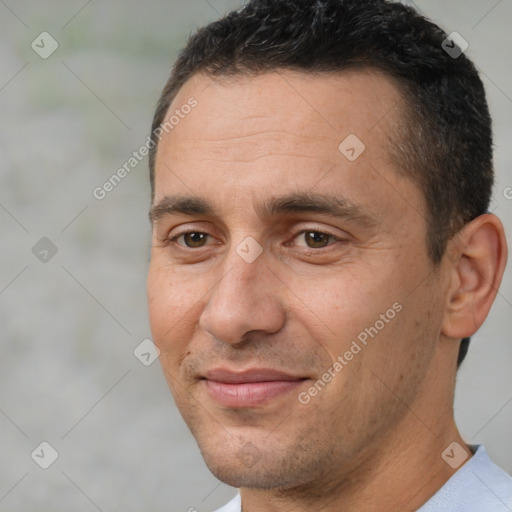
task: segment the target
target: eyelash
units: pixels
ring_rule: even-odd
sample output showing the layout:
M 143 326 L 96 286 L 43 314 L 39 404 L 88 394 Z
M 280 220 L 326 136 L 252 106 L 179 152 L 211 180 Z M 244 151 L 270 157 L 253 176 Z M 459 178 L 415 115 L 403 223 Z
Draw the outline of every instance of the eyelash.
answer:
M 179 238 L 184 236 L 188 234 L 200 234 L 205 235 L 211 238 L 213 237 L 209 233 L 197 230 L 189 230 L 191 231 L 186 231 L 178 234 L 173 237 L 168 239 L 167 241 L 170 245 L 172 243 L 176 245 L 181 248 L 188 249 L 195 249 L 191 247 L 188 247 L 185 245 L 178 244 L 177 241 Z M 201 248 L 203 247 L 198 247 Z
M 291 241 L 296 240 L 301 235 L 308 233 L 315 233 L 325 235 L 330 239 L 335 240 L 323 247 L 316 248 L 304 246 L 300 246 L 302 251 L 309 252 L 313 251 L 317 252 L 322 249 L 326 249 L 338 242 L 343 242 L 344 240 L 331 233 L 318 229 L 310 228 L 301 230 L 291 237 Z M 212 235 L 206 232 L 195 230 L 190 230 L 178 234 L 166 241 L 168 245 L 173 244 L 181 249 L 186 251 L 200 249 L 204 248 L 206 246 L 201 246 L 197 248 L 189 247 L 184 244 L 179 244 L 177 241 L 179 238 L 192 233 L 205 235 L 208 237 L 212 238 Z M 292 245 L 292 242 L 287 242 L 283 245 L 288 246 Z
M 329 250 L 329 248 L 342 240 L 338 237 L 328 232 L 322 230 L 314 229 L 304 229 L 295 234 L 292 238 L 290 242 L 286 243 L 286 245 L 291 245 L 298 237 L 307 233 L 313 233 L 317 234 L 324 235 L 328 238 L 329 242 L 325 246 L 319 247 L 312 247 L 308 246 L 305 237 L 304 240 L 304 245 L 299 245 L 295 244 L 301 251 L 310 253 L 314 252 L 318 252 L 322 250 Z

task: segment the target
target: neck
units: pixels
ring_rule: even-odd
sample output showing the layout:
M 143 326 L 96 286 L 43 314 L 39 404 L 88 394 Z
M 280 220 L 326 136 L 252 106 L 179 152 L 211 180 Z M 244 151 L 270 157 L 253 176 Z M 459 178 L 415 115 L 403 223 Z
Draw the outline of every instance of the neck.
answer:
M 259 489 L 241 489 L 243 512 L 295 512 L 307 510 L 366 512 L 373 509 L 382 512 L 414 512 L 429 499 L 456 471 L 440 455 L 452 442 L 456 442 L 471 453 L 458 431 L 453 418 L 452 396 L 432 393 L 440 384 L 433 382 L 425 382 L 425 389 L 429 391 L 419 395 L 398 424 L 385 435 L 368 443 L 349 465 L 345 464 L 336 475 L 330 475 L 329 481 L 313 482 L 300 488 L 263 490 Z M 443 397 L 433 401 L 434 396 Z

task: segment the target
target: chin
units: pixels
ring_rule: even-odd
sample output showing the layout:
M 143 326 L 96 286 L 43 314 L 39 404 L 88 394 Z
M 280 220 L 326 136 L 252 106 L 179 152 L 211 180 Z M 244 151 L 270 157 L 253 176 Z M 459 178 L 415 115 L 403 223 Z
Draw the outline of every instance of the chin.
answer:
M 237 448 L 240 441 L 233 439 L 232 443 L 227 442 L 206 446 L 200 446 L 201 452 L 207 466 L 214 476 L 228 485 L 238 488 L 249 488 L 265 490 L 286 490 L 307 485 L 323 471 L 324 467 L 323 462 L 314 458 L 307 457 L 307 453 L 300 454 L 300 449 L 287 449 L 282 444 L 278 450 L 275 446 L 254 444 L 250 441 Z
M 291 482 L 283 481 L 282 477 L 282 473 L 276 465 L 275 460 L 271 466 L 262 463 L 261 459 L 250 466 L 240 462 L 236 457 L 230 460 L 224 458 L 221 460 L 215 457 L 203 456 L 207 466 L 214 476 L 226 484 L 236 488 L 249 488 L 265 490 L 276 489 L 281 489 L 294 486 L 295 481 Z M 291 480 L 289 474 L 287 480 Z

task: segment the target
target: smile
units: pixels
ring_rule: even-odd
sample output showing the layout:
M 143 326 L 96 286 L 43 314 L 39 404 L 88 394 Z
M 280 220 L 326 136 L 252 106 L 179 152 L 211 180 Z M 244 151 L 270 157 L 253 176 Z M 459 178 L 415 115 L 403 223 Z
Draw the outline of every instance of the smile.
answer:
M 255 369 L 242 372 L 234 372 L 226 370 L 213 370 L 206 373 L 203 379 L 209 396 L 221 406 L 232 408 L 247 408 L 257 406 L 297 389 L 308 378 L 294 376 L 278 371 L 266 369 Z

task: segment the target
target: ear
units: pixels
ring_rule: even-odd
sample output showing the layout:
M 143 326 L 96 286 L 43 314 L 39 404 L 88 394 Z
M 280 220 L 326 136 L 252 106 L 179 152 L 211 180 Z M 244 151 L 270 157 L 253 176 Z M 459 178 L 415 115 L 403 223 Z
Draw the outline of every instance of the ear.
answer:
M 449 242 L 445 256 L 448 260 L 450 281 L 444 319 L 442 329 L 442 333 L 451 338 L 464 338 L 473 335 L 480 327 L 486 318 L 500 286 L 507 260 L 507 246 L 502 223 L 494 214 L 485 214 L 478 217 L 469 223 Z

